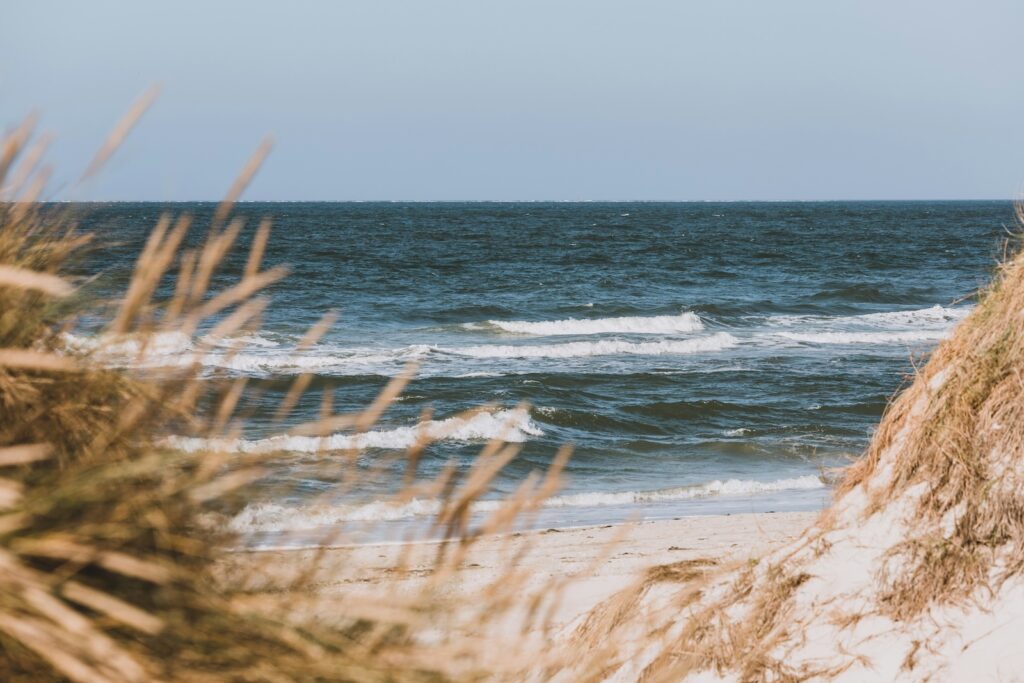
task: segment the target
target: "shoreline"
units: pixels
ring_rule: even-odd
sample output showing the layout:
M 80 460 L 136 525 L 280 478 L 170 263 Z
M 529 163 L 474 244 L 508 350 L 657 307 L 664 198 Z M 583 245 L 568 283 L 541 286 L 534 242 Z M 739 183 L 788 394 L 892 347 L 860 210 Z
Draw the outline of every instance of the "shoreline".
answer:
M 700 559 L 721 563 L 747 559 L 799 535 L 818 518 L 821 510 L 793 512 L 770 512 L 712 515 L 557 529 L 531 530 L 481 538 L 470 546 L 445 590 L 468 595 L 499 580 L 512 566 L 529 574 L 523 589 L 527 590 L 576 576 L 566 589 L 553 624 L 567 625 L 644 575 L 651 567 Z M 451 541 L 425 540 L 298 549 L 262 549 L 228 553 L 220 560 L 216 578 L 227 586 L 258 594 L 272 594 L 304 602 L 311 617 L 329 614 L 333 600 L 357 593 L 369 594 L 386 589 L 391 594 L 412 593 L 426 585 L 443 544 Z M 304 580 L 295 588 L 298 576 Z
M 825 483 L 819 488 L 798 488 L 764 492 L 754 495 L 695 496 L 688 499 L 587 507 L 542 506 L 519 517 L 512 529 L 489 535 L 496 539 L 555 531 L 571 531 L 594 528 L 617 527 L 694 519 L 737 516 L 800 513 L 819 513 L 832 504 L 832 485 Z M 231 553 L 249 553 L 330 550 L 374 546 L 446 543 L 441 533 L 433 524 L 431 514 L 414 519 L 369 520 L 359 523 L 345 522 L 344 533 L 332 532 L 330 527 L 285 531 L 269 530 L 238 531 L 237 545 L 223 549 Z M 473 524 L 483 520 L 481 515 Z
M 475 544 L 557 533 L 593 530 L 600 533 L 607 529 L 618 529 L 624 527 L 636 527 L 652 524 L 660 524 L 712 518 L 745 517 L 754 517 L 778 515 L 808 515 L 815 516 L 829 507 L 828 502 L 819 506 L 777 510 L 756 510 L 741 512 L 723 512 L 686 514 L 638 519 L 617 519 L 600 522 L 560 525 L 534 525 L 524 528 L 488 534 L 476 540 Z M 407 539 L 389 539 L 372 538 L 360 541 L 318 543 L 312 542 L 306 545 L 271 545 L 241 546 L 224 548 L 225 553 L 244 555 L 249 554 L 353 550 L 368 547 L 398 547 L 428 545 L 440 545 L 454 543 L 458 540 L 439 537 L 422 537 Z

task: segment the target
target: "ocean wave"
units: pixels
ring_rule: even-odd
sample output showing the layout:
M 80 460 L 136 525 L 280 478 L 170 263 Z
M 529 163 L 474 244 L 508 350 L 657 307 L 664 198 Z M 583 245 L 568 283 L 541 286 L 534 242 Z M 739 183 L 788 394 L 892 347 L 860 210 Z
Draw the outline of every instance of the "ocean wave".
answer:
M 902 311 L 895 311 L 851 316 L 847 319 L 866 324 L 876 324 L 881 326 L 900 325 L 914 326 L 923 323 L 937 324 L 957 322 L 965 317 L 972 311 L 974 307 L 967 307 L 953 308 L 936 305 L 928 308 Z
M 636 504 L 720 496 L 737 496 L 776 492 L 786 490 L 804 490 L 825 488 L 825 485 L 817 475 L 808 475 L 800 477 L 764 482 L 760 481 L 731 479 L 723 481 L 717 480 L 697 485 L 662 489 L 650 491 L 634 491 L 607 493 L 603 492 L 583 493 L 552 498 L 546 502 L 546 507 L 581 507 Z
M 469 417 L 457 417 L 423 422 L 417 425 L 365 432 L 361 434 L 334 434 L 324 437 L 281 435 L 260 439 L 210 439 L 174 436 L 164 439 L 167 446 L 186 452 L 213 451 L 252 453 L 290 452 L 313 453 L 325 450 L 329 451 L 375 449 L 402 450 L 413 445 L 423 436 L 438 440 L 470 442 L 500 438 L 509 442 L 525 442 L 531 437 L 543 436 L 543 432 L 531 419 L 527 411 L 520 409 L 478 413 Z
M 409 361 L 423 361 L 422 374 L 466 377 L 499 375 L 511 371 L 508 363 L 499 368 L 470 366 L 459 358 L 498 361 L 505 359 L 565 359 L 615 355 L 650 356 L 708 353 L 734 348 L 744 339 L 754 345 L 803 344 L 920 344 L 938 342 L 972 309 L 968 307 L 936 307 L 848 316 L 783 316 L 755 317 L 734 330 L 698 336 L 641 341 L 599 337 L 588 341 L 562 341 L 467 345 L 412 344 L 400 347 L 347 347 L 326 342 L 299 353 L 294 350 L 295 341 L 283 336 L 252 334 L 220 339 L 199 336 L 192 338 L 177 332 L 158 333 L 147 338 L 103 335 L 91 336 L 64 335 L 68 349 L 92 354 L 95 359 L 112 366 L 151 369 L 187 367 L 194 364 L 209 371 L 220 370 L 256 376 L 296 374 L 306 372 L 342 375 L 367 375 L 394 376 Z M 574 319 L 539 322 L 490 320 L 487 324 L 503 331 L 535 336 L 697 332 L 705 327 L 698 315 L 688 312 L 675 316 Z
M 476 358 L 566 358 L 605 355 L 673 355 L 717 351 L 733 347 L 739 342 L 729 333 L 720 332 L 709 336 L 685 340 L 665 340 L 654 342 L 630 342 L 619 340 L 606 340 L 590 342 L 570 342 L 540 345 L 484 345 L 461 347 L 437 348 L 439 352 Z
M 281 353 L 244 353 L 234 354 L 212 353 L 199 356 L 198 360 L 203 366 L 221 368 L 242 373 L 291 373 L 329 371 L 344 372 L 348 374 L 395 374 L 404 363 L 420 359 L 432 351 L 434 347 L 423 345 L 413 345 L 394 349 L 355 348 L 347 349 L 314 348 L 300 354 L 293 351 Z
M 238 533 L 308 531 L 353 522 L 394 521 L 436 515 L 441 505 L 435 500 L 414 499 L 406 502 L 376 501 L 361 505 L 329 504 L 301 507 L 290 507 L 275 503 L 251 503 L 230 521 L 229 527 Z M 543 506 L 548 508 L 616 506 L 695 499 L 719 496 L 748 496 L 790 490 L 807 490 L 822 489 L 826 486 L 817 475 L 806 476 L 771 481 L 737 480 L 716 480 L 702 484 L 649 491 L 593 492 L 557 496 L 547 500 Z M 499 508 L 504 501 L 477 501 L 472 508 L 474 513 L 485 513 Z
M 381 501 L 360 505 L 315 505 L 298 508 L 286 506 L 276 503 L 251 503 L 229 521 L 228 528 L 236 533 L 309 531 L 354 522 L 392 521 L 434 515 L 441 509 L 438 501 L 415 499 L 402 504 Z
M 968 307 L 953 308 L 936 305 L 928 308 L 899 311 L 893 311 L 847 316 L 771 316 L 765 323 L 768 333 L 759 336 L 779 338 L 793 342 L 811 344 L 911 344 L 936 342 L 946 337 L 957 323 L 969 314 L 972 308 Z
M 775 336 L 795 342 L 811 344 L 865 345 L 884 344 L 909 344 L 933 342 L 942 340 L 949 334 L 949 330 L 918 330 L 916 331 L 879 332 L 831 332 L 809 333 L 777 333 Z
M 974 309 L 970 307 L 953 308 L 935 305 L 928 308 L 844 316 L 779 315 L 768 318 L 768 324 L 772 326 L 820 325 L 835 326 L 862 326 L 880 328 L 894 328 L 946 325 L 957 322 L 967 316 Z
M 144 345 L 139 340 L 104 341 L 100 339 L 88 339 L 77 343 L 79 348 L 96 350 L 96 357 L 111 366 L 155 369 L 182 367 L 194 364 L 211 369 L 224 369 L 243 374 L 265 375 L 310 372 L 393 375 L 407 362 L 430 358 L 438 359 L 460 357 L 480 359 L 552 359 L 612 355 L 680 355 L 723 350 L 737 345 L 737 339 L 728 333 L 720 332 L 711 335 L 681 340 L 663 340 L 648 342 L 632 342 L 616 339 L 545 344 L 452 346 L 441 346 L 420 344 L 397 348 L 335 348 L 328 346 L 314 347 L 299 355 L 290 346 L 231 352 L 209 346 L 202 348 L 183 335 L 158 335 Z M 486 372 L 462 369 L 458 374 L 464 376 Z
M 95 336 L 64 335 L 64 340 L 70 350 L 80 353 L 90 353 L 99 361 L 113 367 L 150 369 L 187 367 L 193 365 L 213 369 L 222 369 L 251 374 L 297 373 L 335 370 L 349 374 L 394 374 L 407 362 L 423 357 L 436 348 L 428 345 L 414 345 L 392 349 L 367 347 L 339 348 L 316 346 L 301 353 L 296 352 L 294 344 L 281 343 L 257 334 L 214 339 L 207 336 L 193 338 L 178 332 L 161 332 L 148 337 L 99 335 Z
M 590 335 L 615 333 L 636 334 L 670 334 L 696 332 L 704 329 L 704 324 L 696 314 L 691 312 L 684 312 L 678 315 L 643 317 L 618 317 L 595 319 L 568 319 L 549 321 L 513 321 L 489 320 L 483 325 L 472 323 L 463 326 L 470 329 L 493 328 L 509 333 L 535 336 Z
M 258 334 L 247 334 L 216 338 L 208 336 L 191 337 L 176 330 L 145 335 L 110 335 L 106 334 L 87 336 L 64 333 L 63 340 L 69 349 L 76 352 L 93 354 L 100 360 L 114 365 L 125 364 L 146 366 L 161 365 L 187 365 L 204 356 L 219 357 L 225 355 L 225 349 L 238 350 L 247 348 L 278 349 L 282 344 Z
M 64 343 L 72 352 L 97 354 L 102 361 L 114 361 L 121 360 L 127 362 L 142 356 L 147 357 L 182 354 L 190 351 L 193 347 L 192 337 L 179 332 L 156 333 L 143 337 L 132 335 L 107 335 L 85 336 L 66 332 L 61 336 Z

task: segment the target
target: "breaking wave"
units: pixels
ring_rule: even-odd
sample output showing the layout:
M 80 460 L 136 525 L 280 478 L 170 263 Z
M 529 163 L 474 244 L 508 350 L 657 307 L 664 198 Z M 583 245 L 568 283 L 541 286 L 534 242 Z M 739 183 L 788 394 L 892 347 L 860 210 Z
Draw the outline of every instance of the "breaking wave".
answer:
M 795 342 L 814 344 L 894 344 L 919 343 L 939 341 L 947 336 L 950 331 L 944 330 L 921 330 L 917 331 L 879 332 L 845 332 L 797 333 L 779 333 L 775 336 Z
M 543 431 L 531 420 L 527 411 L 520 409 L 478 413 L 469 417 L 459 417 L 423 422 L 417 425 L 365 432 L 361 434 L 334 434 L 326 437 L 281 435 L 260 439 L 209 439 L 175 436 L 166 438 L 165 444 L 175 449 L 188 452 L 212 451 L 251 453 L 293 452 L 310 453 L 325 451 L 376 449 L 402 450 L 409 447 L 425 436 L 431 439 L 470 442 L 499 438 L 509 442 L 525 442 L 531 437 L 543 436 Z
M 881 328 L 895 328 L 946 325 L 957 322 L 970 313 L 971 307 L 954 308 L 935 305 L 927 308 L 902 311 L 894 311 L 847 316 L 806 316 L 784 315 L 770 317 L 767 322 L 773 326 L 790 326 L 810 324 L 823 324 L 833 326 L 863 326 Z
M 897 325 L 915 325 L 923 323 L 947 323 L 960 321 L 970 313 L 973 307 L 952 308 L 936 305 L 928 308 L 904 311 L 897 311 L 850 316 L 848 319 L 867 324 L 877 324 L 882 326 Z
M 724 332 L 719 332 L 709 336 L 685 340 L 665 340 L 654 342 L 631 342 L 619 340 L 606 340 L 590 342 L 569 342 L 541 345 L 483 345 L 463 347 L 439 348 L 440 352 L 477 358 L 564 358 L 606 355 L 648 355 L 687 354 L 723 350 L 734 346 L 738 343 L 736 337 Z
M 294 341 L 287 337 L 270 338 L 255 334 L 223 339 L 193 338 L 175 332 L 159 333 L 146 340 L 130 337 L 64 335 L 70 350 L 88 352 L 101 361 L 117 367 L 172 368 L 192 365 L 253 375 L 295 374 L 309 372 L 343 375 L 393 375 L 411 360 L 426 361 L 422 371 L 462 377 L 503 374 L 509 367 L 453 367 L 459 359 L 501 361 L 505 359 L 565 359 L 618 355 L 643 356 L 681 355 L 722 351 L 739 345 L 818 344 L 823 345 L 866 344 L 884 345 L 930 343 L 942 340 L 971 309 L 967 307 L 952 308 L 936 305 L 929 308 L 848 316 L 754 316 L 729 331 L 690 337 L 637 341 L 611 337 L 588 340 L 465 345 L 412 344 L 401 347 L 351 347 L 324 343 L 299 354 L 294 351 Z M 482 326 L 530 336 L 625 334 L 679 334 L 705 330 L 704 322 L 691 311 L 674 316 L 571 319 L 541 322 L 491 320 L 484 324 L 465 324 L 474 330 Z
M 772 316 L 765 322 L 768 328 L 783 328 L 787 331 L 771 331 L 770 336 L 800 343 L 815 344 L 911 344 L 935 342 L 947 337 L 957 322 L 965 317 L 972 309 L 968 307 L 952 308 L 936 305 L 928 308 L 903 311 L 895 311 L 848 316 Z
M 402 503 L 376 501 L 361 505 L 329 504 L 301 507 L 290 507 L 274 503 L 251 503 L 230 521 L 230 528 L 239 533 L 306 531 L 352 522 L 394 521 L 435 515 L 441 507 L 436 500 L 415 499 Z M 800 477 L 763 482 L 750 480 L 717 480 L 697 485 L 648 491 L 592 492 L 553 497 L 544 503 L 547 508 L 616 506 L 722 496 L 741 496 L 790 490 L 822 489 L 826 486 L 818 476 L 808 475 Z M 504 502 L 490 500 L 475 502 L 472 512 L 485 513 L 499 508 Z
M 462 357 L 479 359 L 570 358 L 609 355 L 680 355 L 723 350 L 735 346 L 738 341 L 730 333 L 721 332 L 691 339 L 636 342 L 613 339 L 588 342 L 566 342 L 549 344 L 446 346 L 418 344 L 397 348 L 349 348 L 315 347 L 301 354 L 286 346 L 236 352 L 224 350 L 225 342 L 204 345 L 194 343 L 183 335 L 157 335 L 146 344 L 134 339 L 112 341 L 99 338 L 78 338 L 70 347 L 78 350 L 93 351 L 98 359 L 114 367 L 159 368 L 185 367 L 194 364 L 207 368 L 219 368 L 247 374 L 291 374 L 303 372 L 324 372 L 344 374 L 372 374 L 391 375 L 399 371 L 404 363 L 429 357 L 440 358 Z M 248 343 L 244 340 L 238 340 L 240 346 Z
M 219 358 L 241 349 L 262 348 L 270 351 L 281 348 L 282 344 L 257 334 L 236 335 L 220 338 L 205 336 L 194 338 L 176 331 L 154 333 L 146 336 L 132 335 L 110 335 L 82 336 L 64 332 L 63 339 L 69 349 L 81 353 L 92 353 L 100 360 L 114 365 L 151 366 L 173 366 L 190 364 L 205 356 Z
M 515 334 L 542 336 L 575 335 L 592 335 L 614 333 L 637 334 L 670 334 L 696 332 L 704 329 L 704 324 L 696 314 L 691 312 L 684 312 L 678 315 L 645 317 L 619 317 L 596 319 L 569 319 L 539 322 L 490 320 L 483 324 L 471 323 L 463 326 L 469 329 L 492 328 Z

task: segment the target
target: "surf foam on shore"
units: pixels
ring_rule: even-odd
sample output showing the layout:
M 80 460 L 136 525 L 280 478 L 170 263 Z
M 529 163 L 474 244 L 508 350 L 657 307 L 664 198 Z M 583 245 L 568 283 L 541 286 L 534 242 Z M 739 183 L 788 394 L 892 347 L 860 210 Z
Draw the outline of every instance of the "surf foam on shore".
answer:
M 309 506 L 289 506 L 271 502 L 251 504 L 230 521 L 230 528 L 238 533 L 307 531 L 354 522 L 373 522 L 403 520 L 436 515 L 441 505 L 435 500 L 416 499 L 410 501 L 398 502 L 383 500 L 359 504 L 324 504 Z M 807 476 L 769 481 L 739 480 L 716 480 L 691 486 L 675 487 L 651 491 L 591 492 L 556 496 L 544 501 L 544 508 L 589 508 L 687 500 L 700 498 L 754 496 L 760 494 L 784 491 L 802 491 L 824 489 L 825 485 L 818 476 Z M 505 503 L 499 500 L 484 500 L 473 503 L 472 512 L 476 514 L 494 511 Z

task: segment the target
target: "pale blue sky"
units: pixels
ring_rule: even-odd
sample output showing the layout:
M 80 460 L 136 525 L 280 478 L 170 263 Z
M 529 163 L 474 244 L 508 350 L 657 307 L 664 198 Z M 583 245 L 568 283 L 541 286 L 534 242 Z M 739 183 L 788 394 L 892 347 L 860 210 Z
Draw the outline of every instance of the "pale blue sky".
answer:
M 75 193 L 79 198 L 181 200 L 218 198 L 262 136 L 273 133 L 277 146 L 247 197 L 272 200 L 467 199 L 670 199 L 1008 198 L 1018 196 L 1024 176 L 1023 2 L 1019 0 L 623 0 L 533 1 L 442 0 L 133 2 L 4 0 L 0 15 L 0 124 L 8 127 L 34 108 L 42 113 L 43 128 L 55 135 L 51 158 L 64 181 L 79 173 L 114 121 L 150 83 L 162 83 L 163 95 L 101 178 Z

